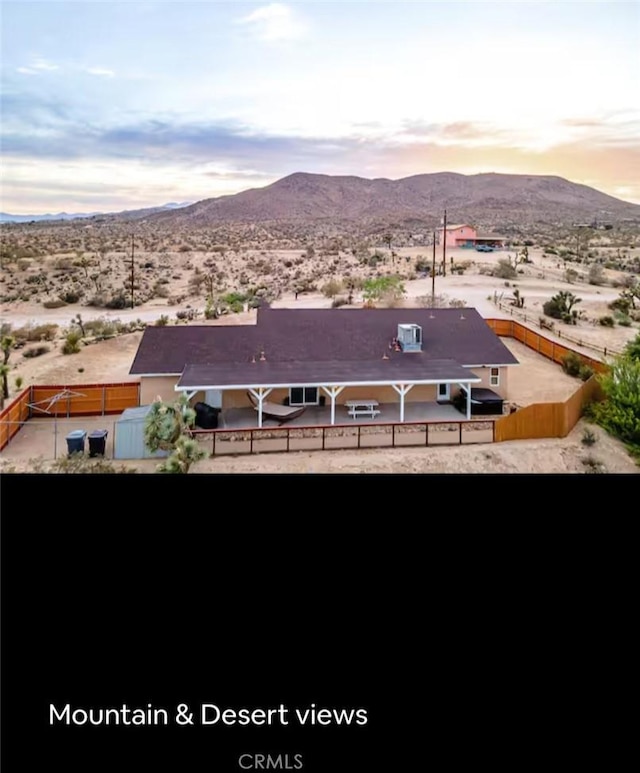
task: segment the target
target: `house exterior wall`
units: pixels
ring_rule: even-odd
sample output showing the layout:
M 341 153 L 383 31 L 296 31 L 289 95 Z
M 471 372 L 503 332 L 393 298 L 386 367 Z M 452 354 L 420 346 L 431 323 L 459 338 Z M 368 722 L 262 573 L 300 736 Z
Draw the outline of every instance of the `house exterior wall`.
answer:
M 490 379 L 490 368 L 471 368 L 470 370 L 480 378 L 482 379 L 481 383 L 472 384 L 472 387 L 479 388 L 485 388 L 490 389 L 498 394 L 505 399 L 508 399 L 508 376 L 509 366 L 499 368 L 499 386 L 492 386 Z
M 446 235 L 446 246 L 451 247 L 464 246 L 467 242 L 471 245 L 475 244 L 477 231 L 470 226 L 466 225 L 461 227 L 453 229 L 447 228 Z M 442 229 L 439 229 L 439 243 L 442 244 Z
M 400 397 L 396 391 L 390 386 L 359 386 L 357 387 L 345 387 L 336 400 L 336 405 L 344 405 L 347 400 L 366 399 L 374 399 L 381 403 L 399 403 Z M 224 390 L 223 395 L 223 409 L 251 407 L 252 405 L 245 390 Z M 412 388 L 405 397 L 405 402 L 422 402 L 435 401 L 437 396 L 435 385 L 419 385 Z M 284 399 L 289 396 L 289 388 L 278 388 L 272 390 L 268 396 L 266 401 L 282 404 Z M 331 401 L 329 396 L 321 389 L 320 395 L 325 395 L 326 400 L 325 404 L 330 405 Z
M 253 403 L 251 402 L 247 393 L 247 389 L 241 390 L 223 390 L 222 405 L 223 410 L 227 410 L 231 408 L 242 408 L 253 407 Z M 283 404 L 284 398 L 289 396 L 289 392 L 288 388 L 274 388 L 268 395 L 266 399 L 269 402 Z
M 140 389 L 140 405 L 147 405 L 155 401 L 158 396 L 164 401 L 172 402 L 178 399 L 179 395 L 174 388 L 180 378 L 176 376 L 144 377 L 143 375 L 140 380 L 141 384 Z

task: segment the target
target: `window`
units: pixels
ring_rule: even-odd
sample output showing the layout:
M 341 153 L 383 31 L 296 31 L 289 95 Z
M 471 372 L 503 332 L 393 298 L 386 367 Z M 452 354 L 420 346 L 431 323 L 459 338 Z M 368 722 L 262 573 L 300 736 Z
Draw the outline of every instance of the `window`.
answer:
M 500 383 L 500 372 L 499 368 L 490 368 L 490 386 L 494 387 L 498 387 Z
M 305 405 L 309 404 L 318 405 L 318 387 L 303 387 L 301 388 L 290 388 L 290 405 Z

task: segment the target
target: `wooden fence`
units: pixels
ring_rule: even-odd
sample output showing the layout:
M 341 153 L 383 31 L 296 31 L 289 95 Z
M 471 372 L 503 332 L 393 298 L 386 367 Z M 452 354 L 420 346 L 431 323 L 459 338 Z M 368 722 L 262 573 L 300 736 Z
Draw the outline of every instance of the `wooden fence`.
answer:
M 33 417 L 65 417 L 118 414 L 127 408 L 139 406 L 140 382 L 120 382 L 107 384 L 55 385 L 33 385 L 28 387 L 6 408 L 0 414 L 0 451 L 6 446 L 27 420 Z M 59 400 L 53 400 L 67 389 L 70 394 Z
M 68 386 L 52 385 L 42 385 L 32 386 L 31 403 L 36 404 L 42 409 L 48 409 L 47 414 L 43 414 L 39 411 L 35 411 L 33 415 L 43 415 L 65 417 L 116 414 L 122 412 L 126 408 L 139 405 L 139 398 L 140 386 L 139 382 L 124 382 L 120 383 L 73 385 Z M 51 400 L 65 390 L 69 390 L 72 394 L 51 404 Z
M 584 348 L 590 349 L 600 353 L 605 356 L 616 356 L 622 354 L 621 350 L 611 347 L 602 347 L 581 337 L 575 337 L 565 331 L 558 329 L 553 331 L 557 337 Z M 508 304 L 498 301 L 497 304 L 498 308 L 508 313 L 512 316 L 517 316 L 526 323 L 540 327 L 540 314 L 537 316 L 531 312 L 525 312 Z M 509 320 L 500 320 L 503 321 L 511 321 Z
M 11 439 L 19 430 L 22 426 L 22 423 L 28 419 L 30 414 L 29 404 L 31 401 L 31 387 L 26 387 L 13 402 L 0 413 L 0 451 L 7 446 Z
M 602 362 L 574 350 L 550 339 L 514 320 L 498 319 L 486 319 L 487 324 L 491 327 L 498 336 L 507 337 L 512 337 L 556 363 L 561 364 L 564 357 L 571 352 L 578 355 L 583 363 L 591 367 L 595 373 L 607 372 L 608 366 Z
M 494 438 L 496 442 L 519 439 L 552 438 L 565 437 L 573 428 L 580 418 L 586 405 L 601 397 L 601 389 L 595 374 L 587 381 L 569 398 L 565 402 L 543 403 L 532 404 L 496 421 L 495 426 Z

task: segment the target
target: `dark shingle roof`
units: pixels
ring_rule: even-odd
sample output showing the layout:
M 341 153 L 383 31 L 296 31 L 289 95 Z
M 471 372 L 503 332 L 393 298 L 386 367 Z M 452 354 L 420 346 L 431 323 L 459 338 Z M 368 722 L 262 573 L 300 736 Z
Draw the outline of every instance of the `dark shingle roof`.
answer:
M 453 360 L 462 365 L 472 366 L 516 364 L 517 360 L 474 309 L 277 309 L 261 307 L 256 325 L 220 326 L 148 327 L 145 331 L 130 372 L 134 374 L 181 373 L 187 364 L 247 363 L 264 351 L 268 362 L 346 362 L 379 360 L 385 352 L 393 359 L 415 355 L 389 351 L 389 344 L 397 334 L 398 324 L 411 323 L 421 325 L 423 338 L 422 357 L 431 360 Z
M 187 365 L 178 383 L 179 387 L 214 387 L 274 385 L 303 386 L 330 384 L 337 385 L 357 381 L 372 383 L 392 381 L 396 383 L 424 381 L 453 382 L 481 381 L 469 368 L 464 368 L 452 360 L 430 360 L 422 354 L 407 355 L 390 360 L 359 361 L 340 361 L 270 362 Z

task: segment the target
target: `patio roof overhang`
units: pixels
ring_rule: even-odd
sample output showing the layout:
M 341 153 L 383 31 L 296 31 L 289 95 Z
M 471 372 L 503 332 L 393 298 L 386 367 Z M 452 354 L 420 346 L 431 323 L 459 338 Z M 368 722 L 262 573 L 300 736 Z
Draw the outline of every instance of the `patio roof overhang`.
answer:
M 480 383 L 481 379 L 469 370 L 453 360 L 430 360 L 408 353 L 402 357 L 372 361 L 280 362 L 260 361 L 253 363 L 227 363 L 204 365 L 186 365 L 176 387 L 176 391 L 224 390 L 258 388 L 333 386 L 385 386 L 397 384 Z

